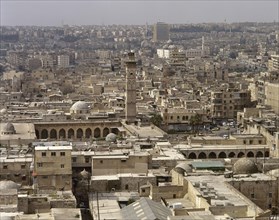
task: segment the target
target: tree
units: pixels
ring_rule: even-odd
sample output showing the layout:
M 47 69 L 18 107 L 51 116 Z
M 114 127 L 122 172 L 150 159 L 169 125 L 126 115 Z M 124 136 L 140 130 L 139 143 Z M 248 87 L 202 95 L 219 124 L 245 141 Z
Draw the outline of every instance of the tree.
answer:
M 155 125 L 158 127 L 160 127 L 162 123 L 163 119 L 161 115 L 157 114 L 155 114 L 151 117 L 150 121 Z
M 197 114 L 193 116 L 191 116 L 190 120 L 190 124 L 193 128 L 194 133 L 196 133 L 198 129 L 197 130 L 197 125 L 203 124 L 202 123 L 202 115 L 198 114 Z

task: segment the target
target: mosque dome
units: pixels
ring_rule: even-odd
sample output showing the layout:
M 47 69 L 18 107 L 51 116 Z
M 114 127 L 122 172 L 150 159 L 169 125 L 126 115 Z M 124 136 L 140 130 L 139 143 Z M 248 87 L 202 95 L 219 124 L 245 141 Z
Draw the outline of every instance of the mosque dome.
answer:
M 0 190 L 6 190 L 13 189 L 17 189 L 19 188 L 18 184 L 15 183 L 15 182 L 8 180 L 2 180 L 4 181 L 0 181 Z
M 106 136 L 105 140 L 108 142 L 115 142 L 117 137 L 116 134 L 112 133 L 110 133 Z
M 77 101 L 79 102 L 74 103 L 70 109 L 71 110 L 75 111 L 78 110 L 89 110 L 89 106 L 86 102 L 82 101 Z
M 233 167 L 233 170 L 234 174 L 250 174 L 257 173 L 258 171 L 257 164 L 256 166 L 255 162 L 247 158 L 239 158 L 241 159 L 237 160 Z
M 1 133 L 4 134 L 15 134 L 16 132 L 16 131 L 13 124 L 9 122 L 3 126 L 1 130 Z
M 187 163 L 179 163 L 174 169 L 175 171 L 183 175 L 184 175 L 185 171 L 187 173 L 191 173 L 192 171 L 192 170 L 191 166 Z

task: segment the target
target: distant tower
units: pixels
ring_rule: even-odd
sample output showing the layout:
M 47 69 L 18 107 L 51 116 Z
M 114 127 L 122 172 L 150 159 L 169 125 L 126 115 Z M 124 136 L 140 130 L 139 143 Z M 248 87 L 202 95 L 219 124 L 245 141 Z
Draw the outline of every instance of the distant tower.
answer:
M 155 24 L 154 23 L 153 39 L 155 42 L 162 41 L 168 41 L 170 38 L 170 29 L 168 24 L 161 22 L 159 22 Z
M 133 52 L 129 52 L 128 55 L 128 60 L 126 60 L 126 122 L 129 123 L 134 123 L 136 119 L 136 113 L 137 115 L 136 108 L 136 65 L 135 56 Z
M 204 36 L 202 36 L 202 51 L 204 51 Z

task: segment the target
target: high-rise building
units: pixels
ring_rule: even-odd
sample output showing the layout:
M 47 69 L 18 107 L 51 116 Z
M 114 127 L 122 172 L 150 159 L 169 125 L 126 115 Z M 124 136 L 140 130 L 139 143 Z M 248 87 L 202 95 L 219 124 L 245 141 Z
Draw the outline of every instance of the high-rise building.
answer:
M 58 58 L 58 67 L 62 68 L 66 68 L 69 67 L 70 61 L 69 56 L 67 55 L 59 55 Z
M 169 25 L 165 23 L 161 22 L 159 22 L 155 24 L 154 23 L 153 39 L 155 42 L 160 41 L 168 41 L 170 38 L 170 34 Z
M 131 123 L 135 122 L 136 118 L 136 64 L 135 57 L 133 52 L 129 52 L 128 55 L 128 60 L 126 60 L 126 121 L 127 123 Z

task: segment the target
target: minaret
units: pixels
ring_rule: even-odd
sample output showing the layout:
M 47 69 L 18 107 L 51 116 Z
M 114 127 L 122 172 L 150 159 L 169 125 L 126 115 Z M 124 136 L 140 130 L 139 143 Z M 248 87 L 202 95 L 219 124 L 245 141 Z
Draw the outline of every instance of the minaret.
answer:
M 135 56 L 133 52 L 129 52 L 128 55 L 128 60 L 126 60 L 126 122 L 129 123 L 134 123 L 136 119 L 136 73 L 136 65 Z

